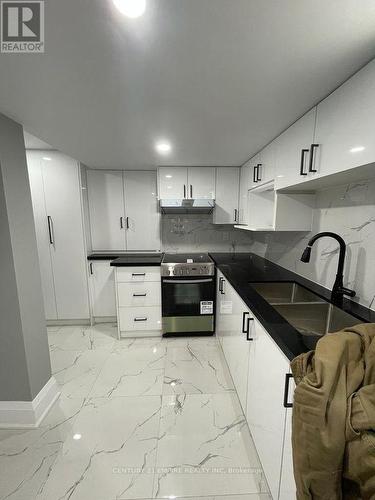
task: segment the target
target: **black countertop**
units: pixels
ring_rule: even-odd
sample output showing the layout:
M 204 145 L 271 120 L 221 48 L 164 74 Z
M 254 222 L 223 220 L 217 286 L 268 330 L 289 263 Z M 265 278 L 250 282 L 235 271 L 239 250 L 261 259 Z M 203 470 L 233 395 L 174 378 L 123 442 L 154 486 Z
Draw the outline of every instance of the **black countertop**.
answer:
M 266 259 L 250 253 L 239 253 L 234 255 L 229 253 L 210 253 L 218 268 L 241 297 L 283 352 L 291 360 L 302 352 L 306 352 L 311 349 L 304 344 L 302 335 L 293 327 L 260 295 L 251 286 L 251 282 L 295 282 L 311 290 L 326 300 L 330 302 L 330 291 L 323 287 Z M 345 298 L 342 309 L 358 318 L 359 322 L 375 322 L 375 312 Z
M 115 267 L 138 266 L 160 266 L 163 257 L 163 253 L 143 253 L 141 254 L 130 254 L 121 256 L 112 261 L 111 261 L 110 265 Z
M 89 261 L 96 260 L 113 260 L 123 256 L 124 256 L 128 255 L 124 252 L 97 252 L 93 252 L 87 256 L 87 260 Z

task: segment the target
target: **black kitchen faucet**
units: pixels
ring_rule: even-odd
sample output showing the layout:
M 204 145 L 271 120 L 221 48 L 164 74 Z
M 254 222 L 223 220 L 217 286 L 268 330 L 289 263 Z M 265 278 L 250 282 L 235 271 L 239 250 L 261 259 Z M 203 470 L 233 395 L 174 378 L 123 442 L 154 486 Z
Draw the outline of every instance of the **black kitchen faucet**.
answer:
M 309 241 L 307 246 L 304 251 L 301 257 L 301 262 L 308 263 L 310 260 L 311 254 L 311 250 L 314 243 L 319 239 L 323 237 L 330 237 L 334 239 L 339 243 L 340 247 L 339 255 L 338 266 L 336 277 L 332 290 L 331 298 L 333 302 L 342 305 L 344 295 L 352 297 L 356 296 L 356 292 L 343 286 L 343 274 L 344 264 L 346 252 L 346 244 L 342 237 L 332 232 L 321 232 L 312 237 Z

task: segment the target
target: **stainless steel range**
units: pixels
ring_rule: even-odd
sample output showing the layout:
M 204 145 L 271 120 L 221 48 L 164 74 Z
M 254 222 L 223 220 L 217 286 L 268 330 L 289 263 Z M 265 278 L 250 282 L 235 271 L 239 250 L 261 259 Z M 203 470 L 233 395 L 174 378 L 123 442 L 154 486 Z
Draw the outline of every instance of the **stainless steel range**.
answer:
M 215 268 L 214 263 L 208 254 L 165 254 L 161 266 L 162 292 L 162 322 L 163 336 L 194 335 L 214 335 L 215 296 Z

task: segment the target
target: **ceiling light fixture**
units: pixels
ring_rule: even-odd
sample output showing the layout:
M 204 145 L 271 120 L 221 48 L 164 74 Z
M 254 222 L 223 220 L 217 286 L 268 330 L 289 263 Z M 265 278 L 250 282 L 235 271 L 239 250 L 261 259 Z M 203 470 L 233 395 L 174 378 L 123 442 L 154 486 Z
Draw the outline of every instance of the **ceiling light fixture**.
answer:
M 137 18 L 143 15 L 145 11 L 146 7 L 146 0 L 112 0 L 117 9 L 123 14 L 130 18 Z
M 73 439 L 76 440 L 80 440 L 82 437 L 83 436 L 79 433 L 77 433 L 73 435 Z
M 354 147 L 350 149 L 351 154 L 352 153 L 355 153 L 363 151 L 366 148 L 363 146 L 356 146 L 358 147 Z
M 170 143 L 166 142 L 160 142 L 155 145 L 155 147 L 156 151 L 160 154 L 168 154 L 170 153 L 172 148 Z

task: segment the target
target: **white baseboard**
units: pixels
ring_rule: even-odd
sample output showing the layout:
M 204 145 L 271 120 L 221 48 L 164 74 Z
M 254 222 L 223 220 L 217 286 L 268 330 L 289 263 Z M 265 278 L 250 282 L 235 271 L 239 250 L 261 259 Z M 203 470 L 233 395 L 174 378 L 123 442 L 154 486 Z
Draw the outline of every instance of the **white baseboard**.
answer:
M 27 402 L 23 401 L 0 401 L 0 428 L 37 428 L 40 424 L 60 395 L 59 389 L 56 381 L 54 377 L 51 377 L 35 398 L 31 401 Z

